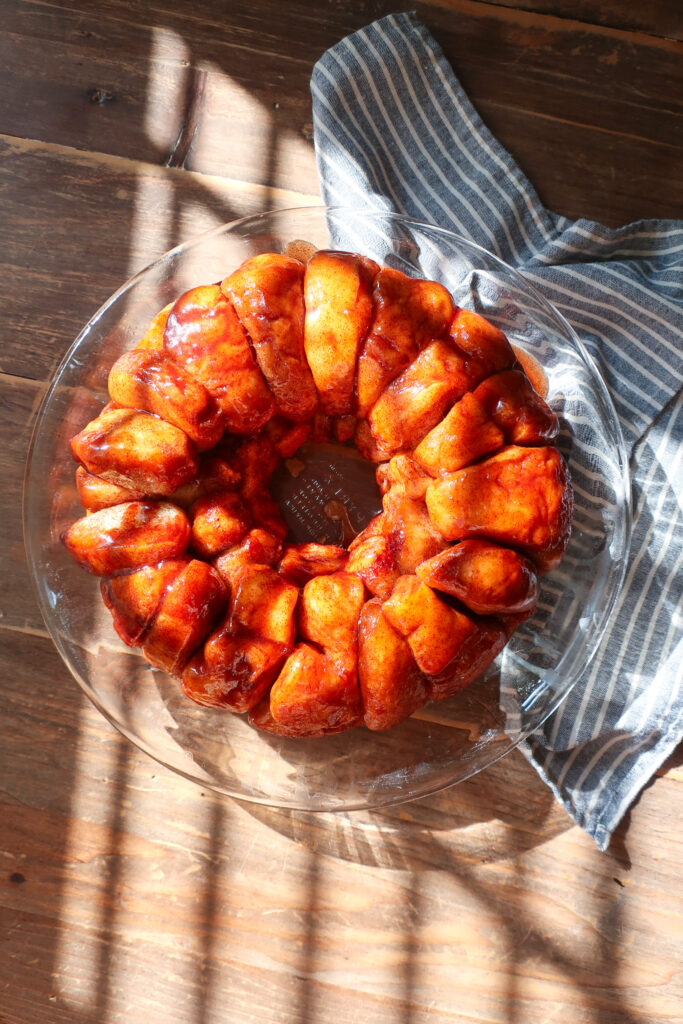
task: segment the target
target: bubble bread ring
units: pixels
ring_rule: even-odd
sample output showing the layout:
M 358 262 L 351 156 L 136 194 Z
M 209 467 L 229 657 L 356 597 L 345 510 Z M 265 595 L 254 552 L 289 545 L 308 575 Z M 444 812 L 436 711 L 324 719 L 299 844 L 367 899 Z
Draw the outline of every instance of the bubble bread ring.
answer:
M 219 283 L 193 288 L 159 312 L 136 348 L 120 357 L 109 372 L 110 403 L 71 440 L 79 497 L 87 513 L 64 532 L 64 544 L 82 567 L 102 578 L 102 595 L 121 639 L 178 680 L 185 694 L 200 705 L 248 714 L 253 726 L 290 737 L 322 736 L 360 725 L 380 731 L 398 724 L 427 702 L 446 699 L 481 675 L 520 624 L 534 612 L 538 598 L 538 575 L 558 566 L 569 540 L 574 503 L 567 468 L 555 446 L 558 419 L 534 388 L 503 333 L 474 312 L 456 307 L 443 285 L 405 275 L 361 255 L 321 249 L 306 261 L 272 252 L 252 257 Z M 375 465 L 383 509 L 348 546 L 292 543 L 268 484 L 279 464 L 308 440 L 352 443 Z

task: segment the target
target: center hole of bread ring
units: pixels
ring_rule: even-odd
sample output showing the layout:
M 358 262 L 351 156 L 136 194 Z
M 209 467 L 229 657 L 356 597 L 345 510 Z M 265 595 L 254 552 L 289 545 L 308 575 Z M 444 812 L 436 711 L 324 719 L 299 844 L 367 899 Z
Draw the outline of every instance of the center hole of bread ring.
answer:
M 271 491 L 289 531 L 289 539 L 294 543 L 316 542 L 347 547 L 350 542 L 382 508 L 381 494 L 375 479 L 376 466 L 365 459 L 352 447 L 328 444 L 304 444 L 297 451 L 295 456 L 281 463 L 271 481 Z

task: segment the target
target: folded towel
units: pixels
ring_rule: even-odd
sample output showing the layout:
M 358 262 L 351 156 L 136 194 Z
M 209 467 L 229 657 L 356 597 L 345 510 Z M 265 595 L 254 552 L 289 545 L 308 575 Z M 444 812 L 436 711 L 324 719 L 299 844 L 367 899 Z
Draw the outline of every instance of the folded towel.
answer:
M 315 143 L 323 200 L 328 204 L 398 211 L 465 235 L 515 267 L 563 313 L 593 355 L 610 392 L 630 454 L 634 522 L 623 590 L 593 663 L 559 709 L 522 746 L 523 751 L 576 821 L 605 849 L 613 831 L 635 797 L 683 736 L 682 676 L 683 446 L 683 222 L 643 220 L 615 230 L 587 220 L 572 221 L 547 211 L 522 172 L 481 121 L 433 38 L 412 13 L 385 17 L 330 48 L 315 66 L 312 84 Z

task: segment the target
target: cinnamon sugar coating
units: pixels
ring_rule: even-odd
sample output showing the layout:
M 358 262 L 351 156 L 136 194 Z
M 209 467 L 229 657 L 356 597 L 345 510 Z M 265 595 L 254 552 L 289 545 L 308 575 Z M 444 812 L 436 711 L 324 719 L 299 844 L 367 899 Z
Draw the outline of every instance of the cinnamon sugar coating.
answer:
M 248 714 L 251 724 L 271 734 L 303 740 L 363 725 L 374 732 L 395 727 L 429 701 L 448 699 L 483 673 L 538 603 L 539 575 L 558 566 L 570 538 L 573 500 L 567 465 L 554 445 L 560 427 L 556 415 L 531 385 L 504 333 L 475 312 L 457 308 L 442 284 L 416 279 L 357 254 L 323 250 L 302 260 L 272 252 L 255 256 L 217 283 L 195 287 L 159 312 L 134 350 L 118 358 L 109 375 L 110 403 L 71 440 L 78 494 L 86 513 L 64 533 L 66 549 L 83 568 L 103 578 L 102 594 L 118 635 L 156 666 L 177 678 L 186 696 L 204 707 Z M 293 542 L 269 487 L 280 462 L 294 458 L 302 444 L 351 443 L 376 466 L 382 511 L 347 546 Z

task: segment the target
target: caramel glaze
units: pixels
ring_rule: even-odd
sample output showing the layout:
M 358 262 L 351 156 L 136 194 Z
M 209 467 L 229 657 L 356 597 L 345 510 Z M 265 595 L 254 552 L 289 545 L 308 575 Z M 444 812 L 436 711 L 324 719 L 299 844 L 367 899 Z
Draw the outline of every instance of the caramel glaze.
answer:
M 454 308 L 450 295 L 436 282 L 419 281 L 353 253 L 317 252 L 299 242 L 285 253 L 254 256 L 221 283 L 193 288 L 156 316 L 136 350 L 121 357 L 110 373 L 111 404 L 72 440 L 79 494 L 88 513 L 67 531 L 63 540 L 76 562 L 104 579 L 103 594 L 123 641 L 141 647 L 147 660 L 180 678 L 184 692 L 198 703 L 250 714 L 252 725 L 281 736 L 321 736 L 363 723 L 372 730 L 394 727 L 428 700 L 446 699 L 486 669 L 515 629 L 537 607 L 538 575 L 557 566 L 569 539 L 573 497 L 564 462 L 554 446 L 558 420 L 546 404 L 548 379 L 537 361 L 476 312 Z M 384 510 L 357 536 L 341 500 L 327 502 L 325 516 L 342 524 L 342 545 L 285 545 L 286 526 L 267 488 L 282 458 L 296 475 L 295 453 L 305 440 L 348 440 L 354 430 L 358 451 L 377 465 Z

